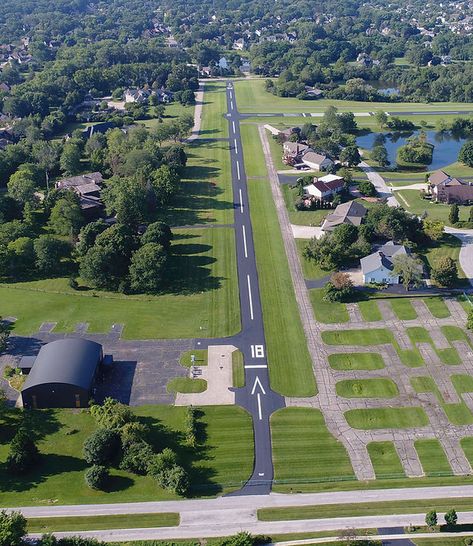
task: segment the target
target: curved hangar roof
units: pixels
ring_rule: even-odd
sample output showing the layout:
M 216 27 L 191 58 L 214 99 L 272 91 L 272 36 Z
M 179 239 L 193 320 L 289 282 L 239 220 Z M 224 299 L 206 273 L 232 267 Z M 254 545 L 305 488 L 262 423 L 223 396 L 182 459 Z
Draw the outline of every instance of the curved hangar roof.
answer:
M 22 390 L 28 389 L 34 386 L 53 383 L 71 384 L 85 389 L 89 389 L 99 363 L 102 357 L 102 346 L 95 342 L 83 339 L 74 339 L 70 338 L 54 341 L 42 346 Z

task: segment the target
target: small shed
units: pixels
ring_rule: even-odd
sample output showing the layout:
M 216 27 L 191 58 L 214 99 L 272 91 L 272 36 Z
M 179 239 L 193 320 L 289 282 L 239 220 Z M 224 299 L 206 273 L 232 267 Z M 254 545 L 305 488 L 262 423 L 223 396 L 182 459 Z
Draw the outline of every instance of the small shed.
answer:
M 43 346 L 37 356 L 21 392 L 24 408 L 79 408 L 88 406 L 92 393 L 93 385 L 103 359 L 103 353 L 102 346 L 95 342 L 83 339 L 74 339 L 70 338 L 54 341 Z

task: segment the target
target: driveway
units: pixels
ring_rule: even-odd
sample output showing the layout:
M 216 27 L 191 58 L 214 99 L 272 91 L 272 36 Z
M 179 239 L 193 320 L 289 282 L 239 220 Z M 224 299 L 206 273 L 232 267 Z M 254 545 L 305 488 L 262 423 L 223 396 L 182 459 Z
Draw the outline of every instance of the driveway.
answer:
M 445 228 L 445 232 L 453 235 L 462 241 L 462 246 L 460 250 L 459 259 L 460 264 L 466 276 L 473 286 L 473 229 L 459 229 L 446 226 Z
M 380 197 L 386 198 L 388 205 L 394 207 L 400 206 L 398 200 L 393 196 L 391 188 L 387 186 L 386 181 L 370 166 L 366 162 L 362 161 L 358 166 L 361 168 L 375 187 Z

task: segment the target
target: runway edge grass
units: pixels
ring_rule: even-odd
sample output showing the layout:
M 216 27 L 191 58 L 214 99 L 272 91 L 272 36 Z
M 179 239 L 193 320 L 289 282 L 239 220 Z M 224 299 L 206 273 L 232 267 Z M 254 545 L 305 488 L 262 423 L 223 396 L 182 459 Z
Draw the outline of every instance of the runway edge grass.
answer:
M 316 394 L 316 386 L 310 357 L 296 301 L 291 277 L 275 207 L 267 180 L 248 180 L 248 187 L 251 215 L 265 330 L 271 386 L 276 391 L 286 396 L 312 396 Z M 252 143 L 252 150 L 245 149 L 247 155 L 251 152 L 263 157 L 256 126 Z

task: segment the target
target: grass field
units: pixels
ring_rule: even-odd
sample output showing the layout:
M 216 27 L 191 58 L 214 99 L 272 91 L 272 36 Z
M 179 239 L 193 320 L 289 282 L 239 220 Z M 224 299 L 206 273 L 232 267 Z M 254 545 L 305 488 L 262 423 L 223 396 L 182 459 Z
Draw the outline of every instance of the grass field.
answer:
M 330 276 L 331 271 L 327 271 L 322 269 L 312 260 L 308 260 L 303 256 L 303 252 L 309 241 L 309 239 L 295 239 L 297 249 L 303 273 L 305 279 L 312 280 L 318 280 Z
M 423 300 L 432 315 L 437 318 L 446 318 L 450 317 L 450 312 L 445 302 L 442 298 L 436 297 L 430 297 L 428 298 L 424 298 Z
M 263 310 L 271 387 L 286 396 L 312 396 L 316 391 L 311 361 L 295 298 L 293 287 L 275 207 L 271 198 L 268 181 L 249 180 L 248 184 L 251 214 Z M 253 150 L 245 150 L 246 154 L 258 153 L 261 148 L 254 143 Z M 292 373 L 287 373 L 289 365 Z
M 242 352 L 238 350 L 232 353 L 232 369 L 233 387 L 238 388 L 244 387 L 245 385 L 244 359 Z
M 393 398 L 399 395 L 399 391 L 396 383 L 390 379 L 384 378 L 368 378 L 370 379 L 343 380 L 336 383 L 336 391 L 338 396 L 349 398 Z
M 170 499 L 176 497 L 157 486 L 154 480 L 148 477 L 134 475 L 112 467 L 109 488 L 105 492 L 91 490 L 85 484 L 83 473 L 87 466 L 82 457 L 82 446 L 84 441 L 97 426 L 88 412 L 77 413 L 71 410 L 44 410 L 33 413 L 34 425 L 42 458 L 37 468 L 30 473 L 15 477 L 7 473 L 4 463 L 8 452 L 7 442 L 14 433 L 14 426 L 9 427 L 2 424 L 2 437 L 0 441 L 0 506 L 18 506 L 56 504 L 76 504 L 130 502 Z M 185 444 L 185 423 L 186 407 L 156 406 L 143 406 L 133 410 L 151 428 L 149 439 L 157 451 L 169 446 L 177 452 L 180 461 L 191 475 L 191 495 L 211 495 L 237 488 L 251 475 L 253 464 L 253 432 L 251 419 L 247 412 L 235 406 L 221 406 L 207 407 L 200 410 L 198 437 L 200 442 L 195 449 Z
M 32 518 L 28 519 L 27 524 L 28 533 L 48 533 L 66 531 L 78 531 L 97 530 L 120 529 L 145 528 L 176 526 L 179 525 L 179 513 L 152 513 L 150 514 L 126 514 L 102 516 L 66 517 L 42 518 Z
M 462 341 L 468 344 L 473 348 L 473 344 L 465 331 L 460 328 L 456 326 L 446 325 L 448 326 L 442 326 L 441 329 L 442 332 L 450 343 L 457 341 Z
M 331 367 L 336 370 L 348 371 L 365 370 L 372 370 L 381 369 L 385 367 L 383 359 L 381 355 L 377 353 L 337 353 L 328 355 L 328 360 Z
M 211 142 L 197 140 L 186 147 L 188 160 L 179 191 L 170 208 L 156 214 L 157 219 L 162 220 L 173 226 L 179 226 L 193 224 L 228 224 L 233 223 L 234 208 L 230 172 L 230 158 L 228 142 L 216 141 Z
M 378 328 L 380 329 L 361 330 L 353 329 L 334 331 L 326 331 L 322 332 L 322 338 L 325 343 L 329 345 L 347 345 L 374 346 L 382 344 L 393 344 L 402 362 L 409 367 L 418 367 L 424 364 L 423 360 L 417 348 L 410 350 L 402 350 L 390 330 Z
M 354 479 L 353 471 L 346 450 L 327 430 L 322 413 L 319 410 L 293 407 L 280 410 L 273 414 L 271 418 L 271 424 L 275 477 L 276 481 L 296 483 L 300 481 Z
M 371 322 L 380 321 L 383 319 L 381 312 L 378 306 L 376 301 L 372 300 L 368 300 L 366 301 L 362 301 L 358 302 L 358 306 L 362 316 L 363 320 Z
M 424 471 L 427 476 L 432 475 L 438 475 L 439 473 L 446 474 L 452 474 L 452 470 L 444 451 L 440 443 L 437 439 L 424 439 L 415 441 L 414 445 L 417 452 Z
M 320 226 L 325 218 L 333 209 L 322 209 L 310 211 L 299 211 L 295 209 L 294 200 L 298 197 L 297 190 L 291 188 L 289 184 L 282 184 L 281 188 L 288 213 L 290 222 L 295 225 Z
M 389 441 L 383 441 L 381 442 L 370 442 L 367 446 L 368 451 L 377 479 L 389 476 L 405 476 L 404 470 L 401 463 L 400 459 L 393 442 Z
M 417 110 L 426 112 L 440 110 L 473 110 L 473 105 L 468 103 L 382 103 L 320 99 L 316 101 L 304 101 L 294 98 L 287 98 L 279 97 L 267 92 L 264 87 L 265 79 L 246 79 L 234 82 L 237 99 L 238 108 L 240 112 L 254 113 L 305 112 L 318 112 L 323 111 L 330 105 L 336 106 L 340 111 L 369 112 L 379 110 L 400 112 Z
M 223 82 L 206 82 L 204 89 L 204 102 L 202 110 L 202 122 L 199 137 L 204 138 L 223 138 L 228 137 L 228 122 L 223 115 L 227 112 L 226 95 L 226 84 Z
M 461 365 L 461 360 L 457 351 L 454 347 L 441 349 L 436 348 L 430 335 L 426 329 L 422 327 L 410 327 L 406 328 L 406 332 L 412 344 L 421 343 L 426 343 L 430 344 L 437 355 L 444 364 L 451 365 Z
M 411 377 L 411 383 L 415 391 L 419 393 L 433 393 L 436 397 L 439 403 L 446 414 L 449 421 L 454 425 L 468 425 L 473 423 L 473 415 L 466 404 L 462 401 L 458 403 L 446 403 L 434 380 L 430 376 Z
M 217 228 L 204 230 L 178 230 L 172 247 L 169 271 L 172 281 L 169 293 L 156 296 L 140 296 L 94 291 L 74 291 L 69 287 L 67 279 L 57 279 L 0 285 L 1 312 L 3 316 L 11 315 L 19 318 L 15 325 L 15 332 L 19 334 L 29 334 L 37 331 L 43 321 L 58 322 L 55 331 L 73 331 L 77 322 L 89 322 L 89 332 L 107 332 L 114 323 L 125 323 L 123 337 L 130 339 L 225 336 L 237 333 L 240 328 L 239 305 L 233 230 L 228 228 Z
M 377 408 L 348 410 L 344 415 L 348 423 L 352 428 L 365 430 L 378 429 L 400 429 L 427 426 L 429 423 L 427 416 L 422 408 L 418 407 L 402 407 L 400 408 L 391 407 L 387 408 Z
M 397 317 L 401 320 L 413 320 L 417 318 L 417 314 L 411 303 L 408 299 L 401 299 L 403 298 L 396 299 L 394 298 L 389 301 L 393 310 Z
M 207 388 L 207 381 L 201 378 L 177 377 L 179 378 L 174 378 L 168 382 L 167 387 L 168 392 L 173 393 L 199 393 L 204 392 Z
M 249 152 L 245 154 L 244 163 L 245 170 L 248 177 L 256 177 L 267 178 L 268 175 L 265 163 L 257 153 L 251 153 L 251 151 L 255 144 L 260 142 L 258 127 L 255 125 L 248 125 L 240 124 L 240 133 L 243 147 Z
M 208 350 L 194 349 L 185 352 L 181 354 L 180 363 L 182 366 L 190 368 L 192 365 L 203 366 L 208 366 Z M 194 361 L 192 361 L 192 354 L 194 357 Z
M 438 258 L 445 257 L 449 257 L 455 261 L 457 265 L 459 279 L 456 287 L 467 286 L 468 282 L 459 262 L 459 255 L 461 247 L 461 241 L 452 235 L 448 234 L 444 234 L 441 240 L 436 244 L 418 252 L 419 255 L 423 260 L 429 272 L 433 268 Z
M 400 204 L 410 212 L 417 215 L 422 215 L 425 210 L 430 218 L 440 220 L 449 226 L 448 218 L 450 207 L 440 203 L 436 204 L 428 200 L 422 199 L 418 190 L 410 190 L 403 190 L 397 191 L 395 195 L 399 198 Z M 468 221 L 470 207 L 459 205 L 460 221 Z
M 345 304 L 337 302 L 330 302 L 323 299 L 325 294 L 324 288 L 314 289 L 309 291 L 310 297 L 316 320 L 323 323 L 343 323 L 349 321 L 349 315 Z

